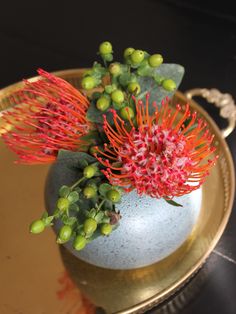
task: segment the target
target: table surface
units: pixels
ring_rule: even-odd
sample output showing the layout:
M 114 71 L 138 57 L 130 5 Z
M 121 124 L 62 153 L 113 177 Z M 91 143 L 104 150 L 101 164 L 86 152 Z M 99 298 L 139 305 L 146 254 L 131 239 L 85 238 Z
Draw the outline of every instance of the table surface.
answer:
M 117 2 L 105 1 L 88 2 L 72 1 L 68 2 L 50 1 L 22 1 L 16 2 L 8 1 L 1 5 L 0 18 L 0 65 L 1 71 L 0 86 L 3 87 L 27 77 L 34 76 L 36 68 L 41 67 L 49 71 L 90 66 L 96 55 L 97 47 L 101 41 L 108 40 L 112 42 L 117 55 L 121 55 L 122 51 L 125 47 L 132 46 L 163 54 L 166 62 L 175 62 L 185 66 L 186 73 L 180 89 L 185 90 L 196 87 L 217 88 L 223 92 L 230 92 L 236 100 L 236 19 L 226 2 L 222 11 L 216 7 L 212 11 L 207 1 L 204 6 L 191 7 L 192 1 L 159 1 L 155 0 L 137 1 L 122 1 Z M 155 313 L 209 314 L 213 313 L 232 314 L 236 313 L 236 203 L 227 227 L 218 245 L 203 267 L 191 282 L 169 301 L 150 312 Z M 41 309 L 34 310 L 34 302 L 39 302 L 41 297 L 61 298 L 63 303 L 59 313 L 89 313 L 93 313 L 94 309 L 73 287 L 65 273 L 62 265 L 53 266 L 48 264 L 48 278 L 55 278 L 51 288 L 46 280 L 44 289 L 38 291 L 38 295 L 28 301 L 28 313 L 18 310 L 6 300 L 0 302 L 1 313 L 5 314 L 21 313 L 26 314 L 51 313 L 49 308 L 45 309 L 43 299 Z M 31 280 L 28 285 L 34 285 L 44 273 L 38 262 L 37 269 L 30 269 L 30 264 L 18 249 L 18 237 L 13 241 L 5 241 L 5 232 L 22 231 L 25 227 L 26 222 L 20 224 L 21 215 L 18 214 L 19 221 L 13 221 L 12 230 L 5 230 L 0 238 L 4 261 L 10 276 L 4 273 L 4 289 L 11 291 L 12 285 L 19 285 L 17 300 L 21 300 L 21 285 L 24 280 L 24 273 L 17 275 L 17 282 L 13 281 L 16 268 L 12 269 L 13 260 L 19 261 L 18 268 L 28 268 L 31 274 Z M 205 107 L 222 129 L 226 122 L 218 117 L 218 110 L 202 102 Z M 235 131 L 226 139 L 235 161 L 236 156 L 236 132 Z M 2 178 L 10 188 L 12 178 Z M 0 219 L 9 220 L 9 216 L 1 214 Z M 58 254 L 52 242 L 48 246 Z M 26 192 L 21 198 L 26 202 L 28 197 Z M 4 167 L 4 159 L 0 159 L 0 167 Z M 72 292 L 66 300 L 68 289 Z M 22 205 L 16 204 L 16 208 L 22 209 Z M 20 172 L 24 176 L 24 167 Z M 39 177 L 43 173 L 37 170 Z M 36 215 L 32 210 L 32 219 Z M 74 306 L 76 300 L 81 302 Z M 14 199 L 9 201 L 14 205 Z

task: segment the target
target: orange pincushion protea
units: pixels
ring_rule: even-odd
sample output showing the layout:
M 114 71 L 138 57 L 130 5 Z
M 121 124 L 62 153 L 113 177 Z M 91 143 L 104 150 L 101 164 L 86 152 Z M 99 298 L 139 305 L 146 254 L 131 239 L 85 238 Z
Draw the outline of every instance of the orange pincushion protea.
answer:
M 209 169 L 213 166 L 217 157 L 213 157 L 210 161 L 209 156 L 216 150 L 212 145 L 213 137 L 207 128 L 207 124 L 197 117 L 196 111 L 191 115 L 188 103 L 185 107 L 184 113 L 180 120 L 177 120 L 178 113 L 184 109 L 178 104 L 175 111 L 170 108 L 167 100 L 163 101 L 160 111 L 155 105 L 155 111 L 153 115 L 149 115 L 149 106 L 148 101 L 149 95 L 146 96 L 146 106 L 140 101 L 135 100 L 136 110 L 136 121 L 135 125 L 129 117 L 128 127 L 113 109 L 114 128 L 109 123 L 104 115 L 104 131 L 109 141 L 109 145 L 105 144 L 104 151 L 98 150 L 102 157 L 95 156 L 106 168 L 103 172 L 112 184 L 123 186 L 127 192 L 135 188 L 139 194 L 146 194 L 156 198 L 171 198 L 175 196 L 181 196 L 199 188 L 209 173 Z M 186 127 L 184 123 L 187 119 L 190 121 Z M 196 121 L 197 123 L 196 127 L 191 128 Z
M 79 144 L 86 144 L 80 138 L 88 132 L 89 124 L 86 119 L 86 114 L 89 104 L 88 99 L 66 81 L 44 71 L 39 68 L 38 72 L 43 78 L 33 82 L 25 81 L 26 86 L 12 97 L 13 103 L 17 104 L 20 103 L 25 105 L 17 106 L 3 114 L 3 119 L 12 126 L 10 131 L 6 130 L 3 138 L 10 149 L 16 153 L 19 157 L 19 162 L 27 164 L 44 163 L 51 162 L 55 160 L 59 149 L 77 150 Z

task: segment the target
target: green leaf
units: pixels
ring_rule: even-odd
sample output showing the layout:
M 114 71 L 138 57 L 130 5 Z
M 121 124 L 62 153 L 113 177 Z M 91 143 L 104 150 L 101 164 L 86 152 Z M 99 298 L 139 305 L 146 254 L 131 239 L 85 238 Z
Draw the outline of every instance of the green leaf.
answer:
M 41 219 L 42 220 L 43 220 L 47 218 L 48 216 L 48 212 L 46 211 L 42 214 Z
M 95 188 L 97 190 L 99 184 L 101 180 L 99 177 L 94 177 L 96 178 L 89 179 L 86 184 L 87 186 L 91 186 Z
M 112 105 L 115 110 L 119 110 L 127 106 L 128 106 L 128 104 L 124 102 L 120 104 L 117 104 L 113 102 L 113 104 Z
M 66 225 L 72 226 L 77 222 L 77 218 L 75 217 L 68 217 Z
M 99 63 L 98 62 L 94 62 L 92 70 L 93 72 L 100 75 L 100 77 L 105 75 L 107 71 L 105 67 L 104 67 Z
M 77 204 L 73 203 L 71 205 L 70 203 L 69 210 L 70 211 L 78 212 L 80 208 L 79 207 Z
M 126 87 L 130 81 L 131 77 L 131 74 L 127 73 L 124 73 L 120 75 L 119 78 L 119 82 L 122 87 Z
M 83 190 L 78 186 L 74 188 L 74 192 L 75 191 L 79 193 Z
M 99 188 L 99 192 L 102 196 L 106 197 L 107 192 L 113 187 L 111 185 L 107 183 L 104 183 L 100 185 Z
M 61 218 L 61 222 L 62 221 L 64 225 L 68 225 L 71 226 L 77 222 L 77 217 L 68 217 L 67 215 L 63 215 Z
M 105 215 L 101 221 L 101 223 L 110 223 L 110 218 L 106 216 Z
M 80 213 L 81 215 L 85 215 L 86 211 L 90 211 L 92 207 L 93 209 L 97 200 L 96 198 L 92 199 L 81 198 L 78 202 L 79 204 L 80 209 Z
M 159 85 L 161 85 L 165 78 L 164 77 L 157 74 L 154 74 L 153 77 L 154 81 Z
M 101 223 L 101 222 L 104 217 L 104 212 L 103 211 L 99 211 L 96 215 L 95 217 L 94 217 L 97 222 L 97 223 Z
M 137 74 L 140 76 L 147 76 L 152 77 L 154 73 L 154 68 L 150 67 L 148 63 L 144 63 L 146 64 L 140 66 L 137 70 Z
M 87 112 L 86 117 L 89 121 L 99 123 L 103 123 L 103 117 L 101 111 L 99 111 L 96 107 L 96 105 L 92 102 L 91 102 Z
M 112 53 L 108 53 L 106 54 L 100 54 L 104 61 L 111 62 L 113 60 L 113 56 Z
M 105 209 L 111 211 L 114 210 L 114 205 L 110 200 L 106 200 L 104 204 L 104 208 L 107 208 Z
M 89 218 L 90 213 L 89 210 L 87 210 L 83 209 L 83 215 L 87 218 Z
M 171 98 L 173 95 L 175 91 L 171 92 L 166 90 L 156 83 L 156 81 L 151 77 L 140 77 L 139 79 L 139 83 L 141 87 L 142 92 L 138 97 L 139 99 L 143 99 L 145 102 L 145 96 L 148 91 L 150 94 L 149 103 L 151 104 L 155 101 L 159 107 L 160 105 L 162 100 L 166 98 L 167 97 Z M 154 69 L 154 76 L 157 81 L 158 76 L 160 79 L 165 78 L 169 78 L 175 81 L 177 88 L 181 82 L 182 79 L 184 74 L 184 69 L 181 65 L 175 64 L 162 64 L 156 69 Z M 149 110 L 150 114 L 154 113 L 155 109 L 153 106 L 149 106 Z
M 78 225 L 76 229 L 77 233 L 78 234 L 82 234 L 83 232 L 83 224 L 79 224 L 81 225 Z
M 68 219 L 69 217 L 65 214 L 61 216 L 61 220 L 63 224 L 67 224 Z
M 133 73 L 126 73 L 128 72 L 121 74 L 119 77 L 119 81 L 120 85 L 124 88 L 131 82 L 136 82 L 137 80 L 137 78 L 135 74 Z
M 51 225 L 52 220 L 53 222 L 54 216 L 48 216 L 48 217 L 43 219 L 45 226 L 47 226 Z
M 89 165 L 88 161 L 85 159 L 84 160 L 80 160 L 79 163 L 81 169 L 83 169 Z
M 87 142 L 88 144 L 88 141 L 91 145 L 95 145 L 98 141 L 99 142 L 100 139 L 99 134 L 97 131 L 91 131 L 84 136 L 80 137 L 80 139 Z
M 119 86 L 118 76 L 112 76 L 111 83 L 112 81 L 112 86 L 113 84 L 116 88 L 117 89 L 118 84 Z M 106 85 L 104 89 L 105 89 L 106 92 Z M 107 94 L 111 94 L 112 90 L 110 93 Z
M 184 206 L 172 200 L 163 199 L 167 202 L 167 203 L 173 206 L 179 207 L 183 207 Z
M 89 217 L 91 218 L 95 218 L 96 214 L 97 214 L 97 210 L 94 208 L 92 208 L 89 212 Z
M 82 76 L 85 77 L 94 75 L 93 74 L 93 73 L 92 69 L 88 69 L 90 70 L 86 70 L 83 74 Z
M 104 121 L 103 115 L 105 115 L 109 123 L 113 124 L 113 120 L 111 112 L 107 111 L 105 112 L 99 111 L 96 107 L 96 105 L 92 102 L 91 102 L 87 112 L 86 117 L 89 121 L 94 122 L 99 124 L 103 124 L 103 120 Z
M 72 203 L 74 203 L 78 201 L 79 199 L 79 193 L 75 191 L 74 191 L 70 193 L 67 198 L 68 198 L 68 200 Z
M 68 196 L 71 190 L 68 186 L 64 185 L 60 188 L 59 192 L 59 196 L 65 198 Z
M 117 89 L 117 85 L 114 83 L 110 85 L 107 85 L 104 87 L 105 93 L 110 94 Z
M 93 74 L 93 76 L 95 80 L 95 86 L 99 86 L 101 83 L 100 75 L 97 75 Z
M 61 211 L 57 208 L 56 208 L 53 213 L 53 214 L 55 218 L 59 218 L 61 214 Z

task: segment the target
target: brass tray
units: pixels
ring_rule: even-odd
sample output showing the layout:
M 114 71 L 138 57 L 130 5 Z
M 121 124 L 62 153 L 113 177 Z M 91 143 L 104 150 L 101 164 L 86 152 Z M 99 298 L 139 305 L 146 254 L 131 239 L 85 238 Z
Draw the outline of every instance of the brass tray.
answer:
M 5 148 L 0 138 L 1 206 L 0 210 L 1 250 L 0 256 L 1 278 L 0 295 L 1 293 L 0 313 L 6 314 L 17 313 L 30 314 L 34 313 L 55 314 L 63 313 L 74 314 L 95 313 L 95 308 L 87 299 L 93 303 L 105 309 L 107 313 L 141 313 L 160 303 L 175 292 L 188 281 L 201 266 L 214 248 L 223 232 L 229 218 L 233 203 L 235 188 L 234 168 L 229 149 L 224 139 L 234 128 L 235 122 L 233 114 L 228 114 L 229 126 L 222 133 L 214 122 L 209 116 L 196 102 L 190 99 L 197 94 L 207 98 L 211 102 L 226 107 L 227 103 L 214 96 L 216 92 L 203 89 L 196 89 L 184 94 L 176 92 L 173 102 L 183 104 L 190 102 L 192 108 L 197 111 L 208 121 L 211 130 L 215 135 L 215 144 L 220 158 L 203 187 L 203 197 L 200 217 L 192 233 L 185 243 L 173 254 L 153 265 L 139 269 L 122 271 L 107 270 L 89 265 L 75 258 L 63 248 L 59 250 L 55 242 L 55 234 L 50 230 L 39 236 L 31 236 L 28 232 L 28 226 L 31 221 L 40 215 L 44 207 L 43 195 L 45 178 L 48 170 L 48 166 L 29 166 L 17 165 L 13 163 L 15 156 Z M 22 86 L 21 82 L 0 90 L 0 109 L 5 110 L 11 106 L 10 95 Z M 79 82 L 83 70 L 76 69 L 54 73 L 67 80 L 75 86 L 80 87 Z M 86 298 L 79 292 L 82 291 Z

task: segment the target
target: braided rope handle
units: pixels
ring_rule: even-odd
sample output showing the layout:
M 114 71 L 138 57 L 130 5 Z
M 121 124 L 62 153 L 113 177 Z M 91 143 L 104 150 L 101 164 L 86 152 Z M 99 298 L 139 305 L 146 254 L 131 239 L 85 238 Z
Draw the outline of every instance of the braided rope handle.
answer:
M 221 93 L 220 91 L 216 89 L 196 88 L 197 89 L 192 89 L 185 92 L 186 97 L 191 100 L 194 96 L 200 96 L 204 98 L 210 103 L 214 104 L 215 106 L 220 108 L 220 116 L 228 120 L 228 126 L 224 129 L 220 132 L 222 132 L 222 135 L 225 139 L 234 129 L 236 124 L 236 106 L 234 101 L 231 95 L 227 93 Z

